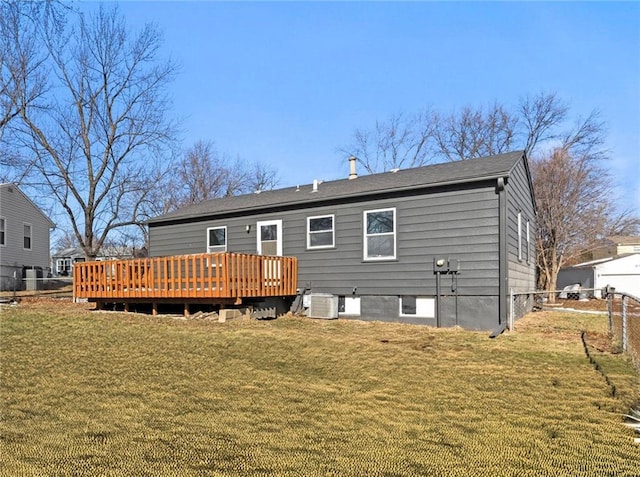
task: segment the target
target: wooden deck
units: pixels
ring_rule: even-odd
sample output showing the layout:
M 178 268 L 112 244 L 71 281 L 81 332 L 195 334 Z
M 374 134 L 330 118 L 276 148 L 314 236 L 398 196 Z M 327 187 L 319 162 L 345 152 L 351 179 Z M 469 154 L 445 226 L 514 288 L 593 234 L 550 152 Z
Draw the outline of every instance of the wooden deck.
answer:
M 242 304 L 244 298 L 295 296 L 297 284 L 297 259 L 292 257 L 266 256 L 232 253 L 186 255 L 126 260 L 83 262 L 74 264 L 74 298 L 85 298 L 98 303 L 177 303 L 208 303 L 221 304 L 225 303 Z

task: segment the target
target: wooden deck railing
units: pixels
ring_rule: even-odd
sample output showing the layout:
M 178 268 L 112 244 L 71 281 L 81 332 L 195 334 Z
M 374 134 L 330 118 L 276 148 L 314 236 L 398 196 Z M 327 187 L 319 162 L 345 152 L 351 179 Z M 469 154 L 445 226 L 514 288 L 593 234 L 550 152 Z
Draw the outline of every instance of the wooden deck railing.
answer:
M 292 257 L 266 256 L 232 253 L 214 253 L 173 256 L 139 259 L 84 262 L 74 264 L 74 297 L 79 298 L 99 299 L 120 298 L 132 299 L 139 298 L 151 299 L 174 298 L 233 298 L 283 296 L 292 296 L 296 294 L 297 278 L 297 259 Z

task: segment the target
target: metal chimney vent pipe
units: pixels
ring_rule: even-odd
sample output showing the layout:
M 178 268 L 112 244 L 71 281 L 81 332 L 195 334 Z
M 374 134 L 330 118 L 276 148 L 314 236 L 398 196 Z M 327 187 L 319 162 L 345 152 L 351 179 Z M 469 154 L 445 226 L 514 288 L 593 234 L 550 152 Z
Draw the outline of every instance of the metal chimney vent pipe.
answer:
M 349 156 L 350 169 L 350 173 L 348 179 L 350 180 L 354 179 L 358 177 L 356 170 L 356 163 L 357 159 L 355 156 L 351 156 L 350 158 Z

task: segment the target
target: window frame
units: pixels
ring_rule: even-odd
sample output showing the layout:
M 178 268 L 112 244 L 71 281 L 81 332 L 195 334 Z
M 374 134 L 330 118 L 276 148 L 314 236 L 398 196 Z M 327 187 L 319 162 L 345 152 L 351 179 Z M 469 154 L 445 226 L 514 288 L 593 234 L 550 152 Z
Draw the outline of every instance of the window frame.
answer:
M 56 260 L 56 273 L 59 274 L 62 272 L 66 272 L 69 273 L 72 271 L 73 267 L 73 260 L 70 258 L 59 258 L 57 259 Z M 62 267 L 60 267 L 61 262 L 62 263 Z
M 311 216 L 307 217 L 307 249 L 311 250 L 335 248 L 335 214 L 324 214 L 326 215 Z M 313 232 L 310 230 L 311 220 L 315 219 L 328 218 L 329 216 L 331 219 L 331 230 L 315 231 Z M 312 233 L 326 233 L 330 231 L 331 233 L 331 245 L 311 245 L 311 237 Z
M 33 227 L 31 223 L 23 222 L 23 249 L 26 250 L 33 250 Z M 25 233 L 26 231 L 26 227 L 30 228 L 29 229 L 29 233 L 28 237 Z M 29 245 L 28 247 L 24 246 L 26 245 L 26 241 L 27 237 L 29 241 Z
M 518 260 L 522 261 L 522 213 L 518 211 L 517 220 L 517 232 L 518 236 L 517 251 Z
M 526 260 L 527 264 L 530 264 L 530 257 L 531 253 L 530 248 L 530 222 L 528 219 L 526 222 L 526 251 L 525 256 L 526 254 Z
M 388 207 L 384 208 L 367 210 L 363 211 L 362 234 L 363 232 L 363 261 L 387 261 L 396 260 L 397 256 L 397 218 L 396 207 Z M 392 210 L 393 218 L 393 231 L 389 232 L 370 234 L 367 233 L 367 224 L 368 214 L 371 214 L 381 212 L 387 212 Z M 384 256 L 369 256 L 368 238 L 376 236 L 393 236 L 393 254 Z
M 284 237 L 283 219 L 273 219 L 271 220 L 261 220 L 256 222 L 256 248 L 258 255 L 264 255 L 269 256 L 264 253 L 262 236 L 262 227 L 267 226 L 275 225 L 276 229 L 276 256 L 283 256 L 284 241 Z
M 228 233 L 227 226 L 215 226 L 211 227 L 208 227 L 206 231 L 206 237 L 207 253 L 223 253 L 227 252 L 228 246 Z M 224 246 L 220 245 L 210 245 L 210 230 L 217 230 L 222 228 L 224 231 L 224 237 L 225 241 Z M 215 247 L 224 247 L 224 250 L 219 250 L 211 251 L 211 248 Z
M 7 242 L 6 238 L 7 234 L 6 232 L 7 226 L 7 222 L 6 217 L 2 216 L 0 216 L 0 220 L 2 225 L 0 228 L 0 232 L 2 240 L 0 242 L 0 246 L 6 246 L 6 242 Z

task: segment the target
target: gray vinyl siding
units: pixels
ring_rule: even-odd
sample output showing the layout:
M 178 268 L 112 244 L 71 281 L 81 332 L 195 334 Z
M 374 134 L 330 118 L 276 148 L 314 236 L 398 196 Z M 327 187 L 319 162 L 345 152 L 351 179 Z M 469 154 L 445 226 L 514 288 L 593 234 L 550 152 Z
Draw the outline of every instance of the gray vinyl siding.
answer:
M 517 292 L 531 291 L 535 289 L 536 236 L 534 204 L 524 161 L 520 161 L 514 168 L 510 177 L 507 190 L 508 204 L 507 231 L 508 261 L 508 282 L 510 288 Z M 522 258 L 518 257 L 518 212 L 522 218 Z M 527 222 L 529 222 L 529 232 L 530 240 L 527 253 L 526 230 Z
M 15 270 L 20 277 L 23 268 L 41 267 L 44 271 L 50 267 L 50 229 L 53 225 L 45 215 L 14 185 L 2 184 L 0 188 L 0 216 L 5 219 L 5 245 L 0 246 L 0 279 L 2 288 L 13 287 L 13 273 Z M 24 249 L 24 224 L 31 224 L 31 249 Z
M 498 287 L 498 198 L 492 185 L 481 188 L 473 188 L 406 197 L 378 199 L 273 213 L 168 225 L 150 225 L 150 255 L 157 256 L 190 253 L 202 253 L 206 251 L 206 228 L 214 226 L 227 226 L 227 249 L 231 252 L 256 253 L 256 221 L 279 219 L 283 221 L 283 255 L 299 257 L 298 287 L 311 285 L 313 291 L 349 296 L 356 287 L 358 295 L 412 295 L 435 296 L 434 257 L 456 258 L 461 261 L 461 270 L 458 281 L 458 294 L 496 296 Z M 396 207 L 396 259 L 387 261 L 363 261 L 363 211 Z M 307 250 L 307 216 L 335 215 L 335 248 Z M 250 233 L 246 232 L 246 225 L 251 225 Z M 451 287 L 450 280 L 445 286 Z
M 315 190 L 309 185 L 202 202 L 154 219 L 149 224 L 149 252 L 153 256 L 206 252 L 206 228 L 217 226 L 227 226 L 227 249 L 231 252 L 256 253 L 256 221 L 282 220 L 283 255 L 298 257 L 298 286 L 313 292 L 360 297 L 360 318 L 428 323 L 443 326 L 458 325 L 475 329 L 493 329 L 507 320 L 509 287 L 528 291 L 535 287 L 535 214 L 530 180 L 523 151 L 480 159 L 433 165 L 398 172 L 375 174 L 350 181 L 346 179 L 322 183 Z M 363 229 L 364 211 L 395 208 L 396 247 L 394 259 L 370 261 L 363 258 L 364 244 Z M 457 275 L 446 273 L 441 276 L 440 313 L 437 319 L 399 315 L 399 296 L 436 297 L 436 276 L 433 269 L 434 258 L 457 259 L 461 265 Z M 307 249 L 307 217 L 334 215 L 335 245 L 329 248 Z M 526 254 L 518 260 L 517 212 L 523 215 L 523 235 L 529 220 L 531 238 L 528 263 Z

